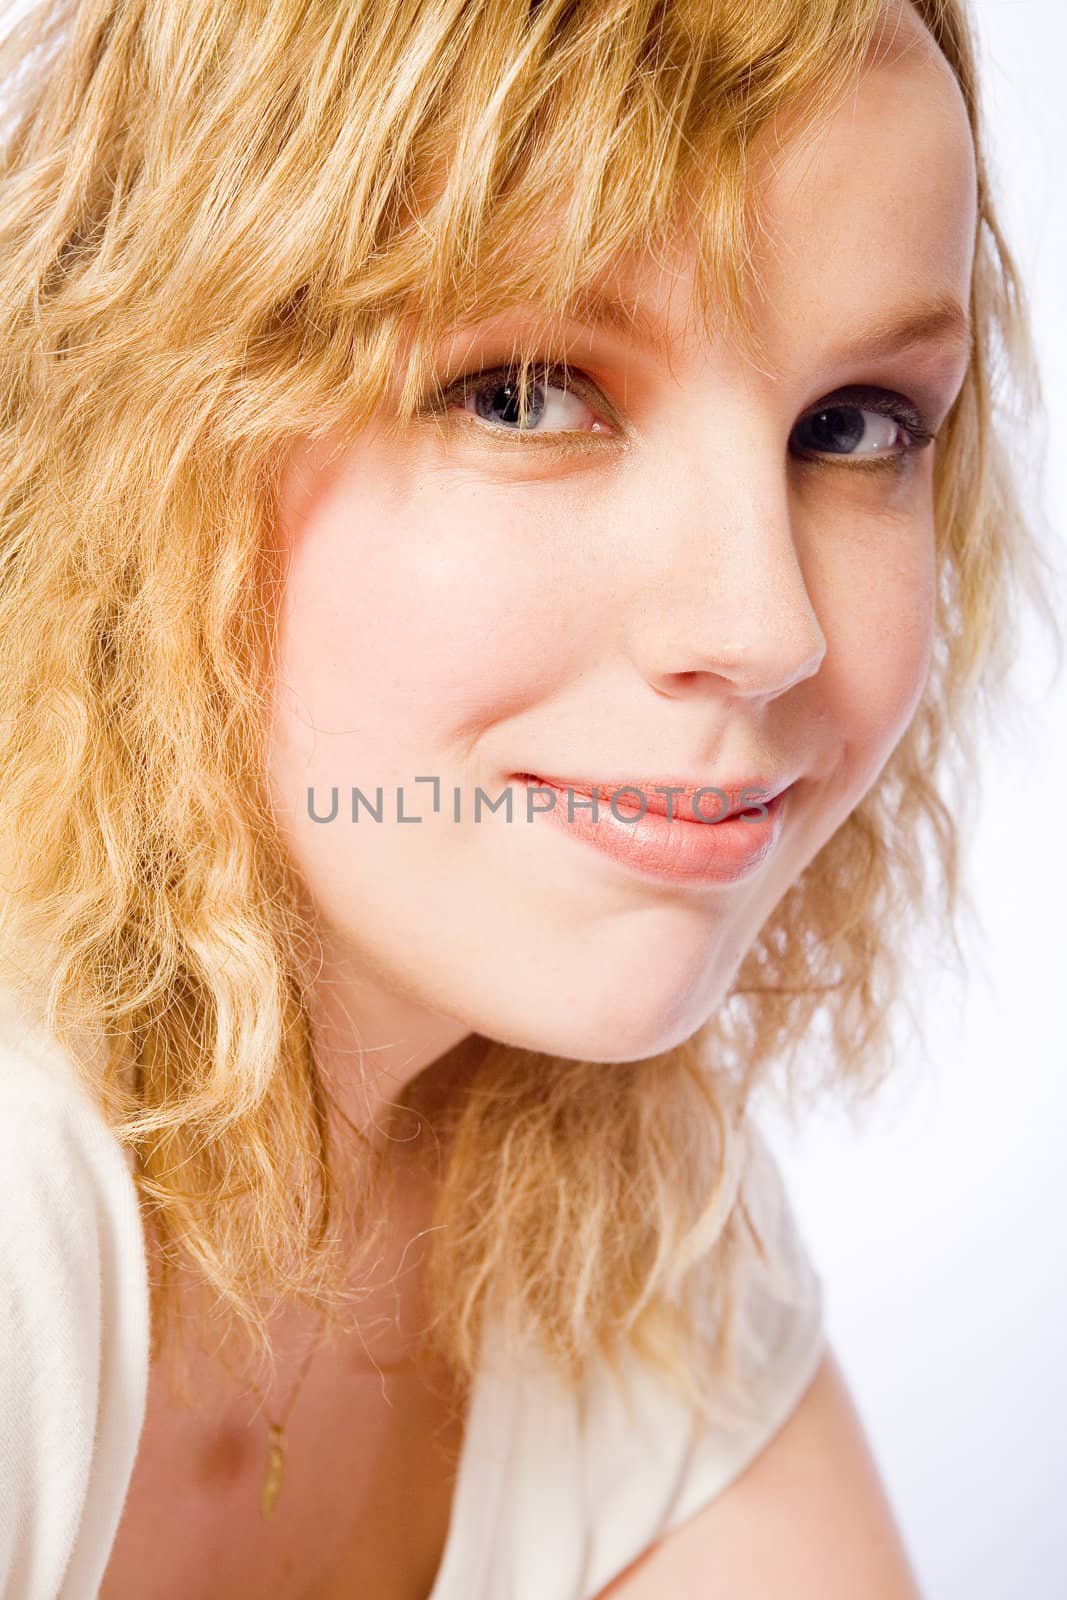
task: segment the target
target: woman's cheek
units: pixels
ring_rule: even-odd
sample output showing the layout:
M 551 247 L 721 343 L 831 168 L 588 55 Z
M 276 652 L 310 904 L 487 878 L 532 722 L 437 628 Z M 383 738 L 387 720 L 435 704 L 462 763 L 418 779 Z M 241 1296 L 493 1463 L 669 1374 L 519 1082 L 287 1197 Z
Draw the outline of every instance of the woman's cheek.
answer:
M 545 496 L 524 495 L 517 487 L 482 484 L 458 473 L 434 495 L 419 495 L 389 532 L 394 552 L 374 559 L 376 570 L 368 589 L 376 601 L 372 630 L 376 653 L 395 660 L 393 683 L 411 696 L 417 688 L 421 697 L 410 702 L 417 720 L 433 705 L 448 723 L 455 715 L 472 724 L 540 701 L 573 675 L 588 644 L 589 611 L 578 600 L 582 583 Z
M 829 641 L 822 671 L 824 700 L 851 747 L 878 771 L 903 735 L 920 700 L 928 676 L 934 635 L 936 591 L 932 518 L 912 515 L 899 518 L 881 517 L 850 542 L 845 540 L 838 548 L 836 561 L 823 570 L 824 599 L 819 609 Z
M 562 598 L 568 586 L 559 564 L 543 551 L 533 528 L 524 548 L 517 548 L 515 532 L 500 538 L 492 519 L 446 501 L 415 526 L 395 518 L 389 523 L 338 511 L 333 524 L 302 540 L 290 579 L 291 613 L 283 633 L 282 670 L 316 728 L 350 732 L 328 741 L 334 760 L 344 755 L 347 765 L 387 756 L 428 772 L 494 722 L 543 699 L 574 670 L 569 653 L 584 640 L 584 629 L 567 625 Z

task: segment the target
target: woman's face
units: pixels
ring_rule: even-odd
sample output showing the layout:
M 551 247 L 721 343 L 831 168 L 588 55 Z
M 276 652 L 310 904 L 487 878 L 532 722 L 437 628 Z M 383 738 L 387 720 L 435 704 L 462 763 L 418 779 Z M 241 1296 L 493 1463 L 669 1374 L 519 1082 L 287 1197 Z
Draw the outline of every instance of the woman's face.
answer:
M 690 317 L 690 259 L 680 248 L 673 275 L 641 262 L 611 283 L 674 343 L 670 360 L 637 333 L 574 322 L 547 355 L 571 368 L 531 394 L 537 444 L 518 442 L 503 375 L 449 401 L 445 428 L 422 418 L 395 439 L 375 429 L 339 460 L 324 446 L 294 448 L 283 486 L 277 539 L 288 558 L 269 775 L 273 801 L 317 918 L 329 970 L 349 974 L 365 1009 L 377 997 L 419 1065 L 469 1031 L 562 1056 L 608 1061 L 641 1058 L 677 1045 L 708 1019 L 769 912 L 872 785 L 913 715 L 929 665 L 934 605 L 933 447 L 912 450 L 919 426 L 936 430 L 956 398 L 967 364 L 967 336 L 944 315 L 913 324 L 911 337 L 887 338 L 888 329 L 968 296 L 976 220 L 974 159 L 963 102 L 951 72 L 910 11 L 902 11 L 895 52 L 867 71 L 855 96 L 804 143 L 761 141 L 766 232 L 758 256 L 766 293 L 756 313 L 766 372 L 725 339 L 706 340 Z M 613 855 L 528 806 L 522 774 L 587 785 L 660 784 L 789 786 L 765 854 L 732 873 L 701 867 L 670 877 L 655 842 Z M 506 364 L 522 319 L 512 310 L 455 336 L 441 352 L 440 381 Z M 384 801 L 383 820 L 351 815 L 351 788 Z M 510 788 L 514 811 L 473 812 L 477 788 L 493 802 Z M 686 822 L 686 839 L 698 859 L 715 824 Z

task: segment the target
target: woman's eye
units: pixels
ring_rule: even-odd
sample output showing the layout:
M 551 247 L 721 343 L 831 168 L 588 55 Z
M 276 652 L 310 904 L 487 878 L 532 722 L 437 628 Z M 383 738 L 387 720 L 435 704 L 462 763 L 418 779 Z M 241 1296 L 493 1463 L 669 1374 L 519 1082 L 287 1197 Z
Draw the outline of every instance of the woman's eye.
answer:
M 873 463 L 904 456 L 927 445 L 935 437 L 916 410 L 901 397 L 884 392 L 873 391 L 851 398 L 840 394 L 799 419 L 790 436 L 790 448 L 804 457 L 834 457 L 863 460 Z
M 441 394 L 442 409 L 458 402 L 463 411 L 477 418 L 492 431 L 528 435 L 554 435 L 562 433 L 604 433 L 610 431 L 603 417 L 597 415 L 583 396 L 587 388 L 585 381 L 559 367 L 528 367 L 524 389 L 521 365 L 517 364 L 463 376 L 448 386 Z
M 429 409 L 441 413 L 457 408 L 491 433 L 524 441 L 577 445 L 581 435 L 616 435 L 611 410 L 601 401 L 595 384 L 562 364 L 540 361 L 523 368 L 518 362 L 462 375 L 439 391 Z M 934 434 L 911 402 L 888 390 L 857 388 L 837 392 L 798 420 L 789 437 L 789 449 L 802 459 L 817 463 L 843 461 L 873 468 L 903 464 L 905 459 L 932 441 Z

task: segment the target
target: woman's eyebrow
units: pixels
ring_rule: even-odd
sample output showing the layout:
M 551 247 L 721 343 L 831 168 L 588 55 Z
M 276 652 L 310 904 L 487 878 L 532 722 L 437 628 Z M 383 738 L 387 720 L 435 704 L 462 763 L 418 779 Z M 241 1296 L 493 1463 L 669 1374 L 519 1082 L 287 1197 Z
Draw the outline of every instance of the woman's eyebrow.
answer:
M 665 353 L 676 336 L 666 320 L 638 299 L 629 299 L 597 285 L 576 289 L 553 315 L 539 302 L 532 300 L 511 303 L 500 311 L 450 329 L 447 338 L 480 332 L 497 323 L 512 320 L 528 321 L 545 334 L 563 324 L 582 325 L 589 329 L 605 329 L 622 336 L 636 339 Z
M 861 332 L 841 342 L 830 361 L 854 359 L 877 359 L 914 345 L 940 343 L 964 353 L 970 350 L 973 334 L 970 316 L 955 295 L 946 292 L 889 312 Z M 637 338 L 654 347 L 665 348 L 670 344 L 670 331 L 665 321 L 637 300 L 626 300 L 601 288 L 589 287 L 576 294 L 567 304 L 567 317 L 593 327 L 603 327 Z
M 877 359 L 918 344 L 942 344 L 967 354 L 971 348 L 973 332 L 970 316 L 958 299 L 950 293 L 943 294 L 891 311 L 853 338 L 842 341 L 834 359 Z
M 962 354 L 969 353 L 973 335 L 971 319 L 961 302 L 949 291 L 892 310 L 843 340 L 823 358 L 827 365 L 838 365 L 855 360 L 875 360 L 917 345 L 943 345 Z M 562 311 L 562 320 L 593 329 L 606 329 L 625 338 L 637 339 L 664 356 L 671 350 L 676 336 L 667 319 L 639 299 L 630 299 L 598 286 L 588 286 L 572 294 Z M 517 305 L 498 315 L 505 317 L 526 314 L 537 317 L 537 309 L 532 302 L 525 306 Z M 476 324 L 464 331 L 470 333 L 484 324 Z M 497 321 L 496 316 L 485 319 L 490 323 Z
M 585 323 L 591 327 L 603 327 L 629 335 L 633 334 L 649 344 L 659 344 L 668 338 L 668 329 L 664 320 L 644 307 L 640 301 L 625 299 L 619 295 L 593 285 L 578 291 L 567 303 L 566 313 L 570 319 Z

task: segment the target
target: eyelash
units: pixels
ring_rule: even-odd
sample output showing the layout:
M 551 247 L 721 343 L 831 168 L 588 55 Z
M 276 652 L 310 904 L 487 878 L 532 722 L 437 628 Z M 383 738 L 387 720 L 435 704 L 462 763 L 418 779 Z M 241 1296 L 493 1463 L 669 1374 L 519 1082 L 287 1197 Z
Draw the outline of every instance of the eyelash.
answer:
M 890 454 L 865 459 L 842 452 L 800 454 L 795 457 L 807 466 L 837 468 L 843 465 L 852 471 L 901 473 L 910 463 L 910 458 L 933 442 L 936 435 L 914 404 L 895 392 L 873 386 L 853 385 L 833 392 L 797 418 L 798 423 L 831 409 L 863 409 L 889 417 L 907 435 L 909 442 Z M 587 435 L 575 430 L 535 433 L 493 428 L 466 413 L 459 413 L 460 423 L 467 422 L 494 443 L 499 440 L 505 448 L 546 448 L 565 455 L 601 448 L 608 435 Z M 433 415 L 442 420 L 454 399 L 476 395 L 492 381 L 517 375 L 522 364 L 516 361 L 463 373 L 436 390 L 419 408 L 420 415 Z M 562 363 L 540 358 L 531 364 L 528 381 L 573 392 L 586 401 L 604 408 L 603 398 L 587 375 Z

